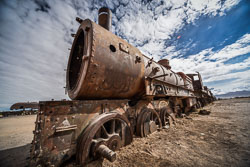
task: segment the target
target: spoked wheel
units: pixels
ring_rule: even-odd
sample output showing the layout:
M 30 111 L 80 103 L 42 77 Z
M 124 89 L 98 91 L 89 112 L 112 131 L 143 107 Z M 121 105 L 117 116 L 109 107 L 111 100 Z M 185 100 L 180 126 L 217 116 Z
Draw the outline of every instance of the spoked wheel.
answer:
M 141 137 L 145 137 L 150 134 L 154 132 L 158 129 L 162 127 L 161 121 L 159 116 L 157 112 L 153 109 L 149 108 L 143 108 L 141 112 L 138 117 L 136 129 L 136 134 Z
M 80 165 L 84 166 L 92 161 L 105 158 L 112 162 L 116 160 L 116 155 L 115 151 L 122 147 L 131 143 L 132 141 L 132 132 L 129 125 L 129 121 L 123 116 L 117 113 L 106 113 L 108 114 L 103 114 L 96 118 L 84 131 L 79 140 L 77 147 L 77 160 Z
M 172 110 L 173 109 L 165 107 L 160 110 L 160 115 L 162 123 L 162 126 L 165 130 L 166 129 L 174 125 L 175 125 L 175 115 Z

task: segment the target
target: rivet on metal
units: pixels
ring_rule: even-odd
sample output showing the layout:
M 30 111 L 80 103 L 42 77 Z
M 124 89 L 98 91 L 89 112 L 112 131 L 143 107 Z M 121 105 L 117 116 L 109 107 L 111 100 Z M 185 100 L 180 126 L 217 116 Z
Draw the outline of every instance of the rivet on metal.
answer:
M 83 60 L 87 60 L 89 57 L 90 56 L 83 56 Z

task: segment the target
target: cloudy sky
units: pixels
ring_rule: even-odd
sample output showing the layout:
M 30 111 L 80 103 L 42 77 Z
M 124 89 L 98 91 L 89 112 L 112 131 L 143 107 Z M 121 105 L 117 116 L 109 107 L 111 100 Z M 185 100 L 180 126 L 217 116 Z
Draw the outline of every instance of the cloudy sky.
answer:
M 164 58 L 169 59 L 173 70 L 189 73 L 199 71 L 203 77 L 203 80 L 208 87 L 212 88 L 215 95 L 233 91 L 250 90 L 250 0 L 142 0 L 108 0 L 104 1 L 94 0 L 8 0 L 0 0 L 0 110 L 7 109 L 12 103 L 23 101 L 32 101 L 68 98 L 64 91 L 65 82 L 65 71 L 72 41 L 70 34 L 77 31 L 79 24 L 75 21 L 75 17 L 88 18 L 96 22 L 98 9 L 103 6 L 109 7 L 112 11 L 112 32 L 119 36 L 138 48 L 145 54 L 157 60 Z

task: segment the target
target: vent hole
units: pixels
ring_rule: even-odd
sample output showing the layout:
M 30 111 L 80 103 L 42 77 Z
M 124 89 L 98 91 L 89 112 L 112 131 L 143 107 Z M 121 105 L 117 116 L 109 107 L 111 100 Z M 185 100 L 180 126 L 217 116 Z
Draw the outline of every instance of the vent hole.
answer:
M 116 52 L 116 49 L 114 45 L 110 45 L 110 49 L 112 52 Z

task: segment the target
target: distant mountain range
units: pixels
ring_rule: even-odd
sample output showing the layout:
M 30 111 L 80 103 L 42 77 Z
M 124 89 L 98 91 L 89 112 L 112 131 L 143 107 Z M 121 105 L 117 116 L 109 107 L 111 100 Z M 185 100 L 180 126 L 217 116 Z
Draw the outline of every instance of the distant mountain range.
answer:
M 226 98 L 241 97 L 250 97 L 250 91 L 242 90 L 244 91 L 229 92 L 225 94 L 215 95 L 217 99 L 218 98 Z

